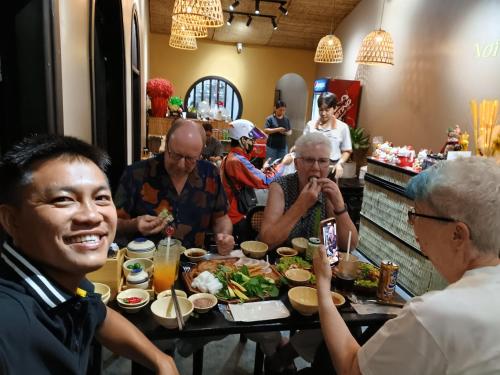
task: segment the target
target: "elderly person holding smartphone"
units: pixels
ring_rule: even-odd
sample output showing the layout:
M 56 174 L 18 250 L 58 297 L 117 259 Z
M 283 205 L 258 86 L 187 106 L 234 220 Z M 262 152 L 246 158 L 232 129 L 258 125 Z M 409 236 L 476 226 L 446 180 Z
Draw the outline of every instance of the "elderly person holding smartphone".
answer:
M 451 284 L 443 290 L 430 292 L 410 300 L 398 317 L 388 322 L 361 348 L 349 331 L 333 303 L 330 294 L 331 267 L 321 250 L 314 262 L 317 280 L 321 326 L 333 365 L 340 374 L 439 374 L 500 374 L 500 300 L 497 295 L 500 288 L 500 231 L 500 167 L 492 160 L 477 157 L 442 162 L 413 178 L 407 188 L 407 194 L 415 199 L 415 207 L 407 213 L 421 248 L 438 271 Z
M 346 206 L 337 184 L 328 178 L 331 147 L 330 140 L 321 133 L 316 132 L 298 137 L 295 146 L 296 157 L 294 161 L 296 169 L 295 173 L 280 177 L 271 183 L 260 236 L 260 240 L 272 247 L 288 242 L 295 237 L 308 237 L 317 236 L 316 229 L 318 213 L 321 220 L 331 217 L 336 218 L 339 244 L 340 249 L 346 249 L 349 231 L 352 231 L 352 246 L 357 245 L 357 231 L 347 212 Z
M 331 142 L 326 136 L 318 132 L 314 132 L 298 138 L 295 144 L 295 173 L 280 177 L 271 183 L 261 231 L 259 236 L 260 240 L 266 243 L 272 248 L 291 241 L 294 237 L 316 237 L 319 223 L 318 219 L 323 220 L 331 217 L 335 218 L 337 226 L 337 237 L 339 248 L 347 249 L 348 235 L 352 233 L 351 247 L 356 247 L 358 239 L 357 231 L 347 212 L 347 208 L 337 184 L 328 178 L 331 148 Z M 275 353 L 271 353 L 263 347 L 268 357 L 266 361 L 266 370 L 268 374 L 282 373 L 286 367 L 290 365 L 295 357 L 300 356 L 311 363 L 317 349 L 322 340 L 321 332 L 317 330 L 299 331 L 289 343 L 279 348 Z M 278 333 L 273 341 L 269 336 L 267 347 L 272 347 L 280 338 Z

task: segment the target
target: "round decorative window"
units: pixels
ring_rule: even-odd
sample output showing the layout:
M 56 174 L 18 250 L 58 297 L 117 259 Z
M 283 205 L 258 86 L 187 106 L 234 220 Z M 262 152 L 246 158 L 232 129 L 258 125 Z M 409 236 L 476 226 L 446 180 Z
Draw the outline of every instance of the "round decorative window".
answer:
M 222 77 L 214 76 L 207 76 L 199 79 L 191 85 L 187 92 L 184 103 L 187 103 L 187 108 L 198 108 L 200 103 L 203 101 L 207 102 L 211 109 L 213 106 L 220 107 L 225 107 L 227 116 L 232 120 L 235 120 L 241 118 L 243 107 L 241 96 L 237 88 L 230 82 Z

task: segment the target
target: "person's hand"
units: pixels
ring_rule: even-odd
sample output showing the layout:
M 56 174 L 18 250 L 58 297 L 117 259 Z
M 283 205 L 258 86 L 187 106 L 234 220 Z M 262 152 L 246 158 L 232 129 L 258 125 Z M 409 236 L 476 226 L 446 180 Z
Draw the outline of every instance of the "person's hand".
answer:
M 288 165 L 292 163 L 294 159 L 292 154 L 290 153 L 286 154 L 283 158 L 282 163 L 284 165 Z
M 327 178 L 322 178 L 317 181 L 321 186 L 321 190 L 333 206 L 334 211 L 340 211 L 345 207 L 343 198 L 339 188 L 337 184 L 331 180 Z
M 164 229 L 167 223 L 167 220 L 156 216 L 147 215 L 143 215 L 136 218 L 137 224 L 137 231 L 141 233 L 142 235 L 147 236 L 159 233 Z
M 319 249 L 314 253 L 313 262 L 314 271 L 316 278 L 316 284 L 319 289 L 330 289 L 332 274 L 332 272 L 329 260 L 326 255 L 325 247 L 322 244 Z
M 341 178 L 343 174 L 343 170 L 342 163 L 337 163 L 335 166 L 335 176 L 336 180 L 340 179 Z
M 311 181 L 306 184 L 300 193 L 298 197 L 296 201 L 301 203 L 306 211 L 316 203 L 318 199 L 319 194 L 321 191 L 321 185 L 317 178 L 311 178 Z
M 221 255 L 227 255 L 233 250 L 235 243 L 234 238 L 232 235 L 223 233 L 217 233 L 215 238 L 218 252 Z
M 287 129 L 283 127 L 279 127 L 278 130 L 279 128 L 279 133 L 283 134 L 287 132 Z
M 264 163 L 262 167 L 262 171 L 263 171 L 270 167 L 270 164 L 271 158 L 268 158 Z

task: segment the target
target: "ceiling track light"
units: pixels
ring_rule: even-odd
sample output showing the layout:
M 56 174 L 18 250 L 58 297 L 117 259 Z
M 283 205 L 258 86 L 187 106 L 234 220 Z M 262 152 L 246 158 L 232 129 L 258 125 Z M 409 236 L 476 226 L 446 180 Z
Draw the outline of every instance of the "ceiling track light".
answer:
M 276 30 L 278 29 L 278 24 L 277 26 L 276 18 L 271 18 L 272 26 L 273 24 L 273 29 Z
M 284 4 L 280 4 L 279 8 L 278 8 L 285 16 L 288 15 L 288 9 L 287 9 L 282 5 Z
M 246 26 L 249 27 L 252 21 L 253 20 L 251 16 L 249 14 L 248 19 L 246 23 Z
M 241 1 L 237 0 L 229 6 L 229 10 L 233 11 L 233 10 L 239 6 L 240 2 Z
M 229 27 L 230 26 L 234 18 L 233 12 L 232 14 L 231 12 L 226 23 Z
M 256 0 L 255 5 L 255 14 L 258 14 L 256 15 L 260 14 L 260 1 L 258 0 Z

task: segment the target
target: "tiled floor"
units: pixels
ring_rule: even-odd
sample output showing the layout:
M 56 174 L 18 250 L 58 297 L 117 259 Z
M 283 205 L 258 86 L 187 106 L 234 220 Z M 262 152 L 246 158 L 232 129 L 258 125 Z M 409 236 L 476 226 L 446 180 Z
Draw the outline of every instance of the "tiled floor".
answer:
M 239 335 L 230 335 L 219 341 L 215 341 L 205 345 L 203 374 L 216 375 L 253 375 L 255 343 L 249 340 L 245 343 L 239 343 Z M 103 375 L 127 375 L 131 373 L 131 365 L 129 360 L 122 358 L 113 356 L 109 351 L 105 350 L 103 356 Z M 192 357 L 184 358 L 176 352 L 175 359 L 180 375 L 191 375 L 192 371 Z M 308 366 L 308 363 L 298 358 L 295 363 L 298 369 Z M 161 347 L 169 344 L 165 342 L 161 342 L 156 345 Z

